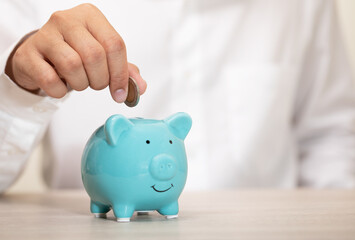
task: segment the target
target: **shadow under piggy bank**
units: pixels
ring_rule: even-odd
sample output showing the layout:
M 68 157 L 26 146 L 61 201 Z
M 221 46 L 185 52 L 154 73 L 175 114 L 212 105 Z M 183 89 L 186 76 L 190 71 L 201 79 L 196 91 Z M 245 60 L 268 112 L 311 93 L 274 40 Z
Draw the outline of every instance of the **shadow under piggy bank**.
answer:
M 83 183 L 87 192 L 91 199 L 91 211 L 97 217 L 106 217 L 106 213 L 112 209 L 115 216 L 119 222 L 128 222 L 135 211 L 140 212 L 157 210 L 161 214 L 168 218 L 177 218 L 179 209 L 178 199 L 185 185 L 187 176 L 187 161 L 184 140 L 190 130 L 192 123 L 190 116 L 185 113 L 177 113 L 163 120 L 156 120 L 137 118 L 129 119 L 121 115 L 114 115 L 109 118 L 104 125 L 98 128 L 91 136 L 83 152 L 81 169 Z

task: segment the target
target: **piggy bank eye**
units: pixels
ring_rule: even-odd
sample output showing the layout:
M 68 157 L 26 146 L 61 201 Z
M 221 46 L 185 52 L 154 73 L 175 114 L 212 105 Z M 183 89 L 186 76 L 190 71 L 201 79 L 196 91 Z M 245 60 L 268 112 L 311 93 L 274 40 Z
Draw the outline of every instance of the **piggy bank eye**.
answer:
M 169 140 L 169 143 L 172 144 L 173 143 L 172 140 Z
M 150 144 L 150 141 L 148 140 L 145 141 L 147 142 L 145 143 Z

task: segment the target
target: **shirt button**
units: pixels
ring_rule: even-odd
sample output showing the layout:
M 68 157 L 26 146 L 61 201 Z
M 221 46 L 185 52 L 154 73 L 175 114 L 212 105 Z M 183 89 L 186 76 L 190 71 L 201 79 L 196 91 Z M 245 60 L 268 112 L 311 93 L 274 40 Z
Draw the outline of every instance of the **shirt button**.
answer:
M 43 107 L 35 105 L 34 107 L 33 105 L 33 111 L 39 113 L 45 112 L 48 110 Z
M 6 154 L 9 155 L 14 155 L 19 152 L 13 149 L 10 149 L 6 151 Z
M 185 80 L 191 78 L 192 74 L 191 75 L 191 71 L 186 71 L 184 74 L 184 78 Z

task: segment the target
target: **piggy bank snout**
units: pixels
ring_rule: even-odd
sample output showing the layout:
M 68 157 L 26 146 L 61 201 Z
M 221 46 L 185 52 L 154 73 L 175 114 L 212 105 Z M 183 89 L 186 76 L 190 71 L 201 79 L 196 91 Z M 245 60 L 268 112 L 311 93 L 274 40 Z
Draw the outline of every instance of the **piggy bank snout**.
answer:
M 152 158 L 149 169 L 151 174 L 154 179 L 164 181 L 172 179 L 176 174 L 177 170 L 177 164 L 174 158 L 171 156 L 167 154 L 160 154 Z

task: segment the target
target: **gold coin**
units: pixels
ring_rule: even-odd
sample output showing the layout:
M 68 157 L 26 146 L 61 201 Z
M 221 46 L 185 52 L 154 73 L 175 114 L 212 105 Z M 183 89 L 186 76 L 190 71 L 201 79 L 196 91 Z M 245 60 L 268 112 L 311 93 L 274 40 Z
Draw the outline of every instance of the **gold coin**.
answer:
M 136 82 L 133 78 L 129 77 L 128 88 L 128 92 L 126 100 L 124 103 L 129 107 L 134 107 L 138 104 L 140 96 L 139 93 L 139 88 Z

